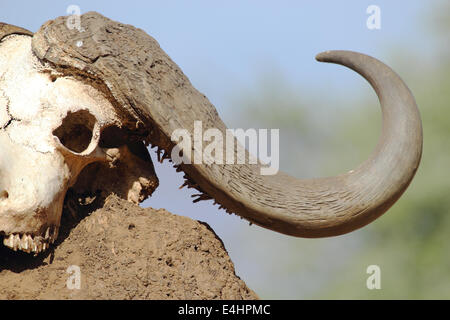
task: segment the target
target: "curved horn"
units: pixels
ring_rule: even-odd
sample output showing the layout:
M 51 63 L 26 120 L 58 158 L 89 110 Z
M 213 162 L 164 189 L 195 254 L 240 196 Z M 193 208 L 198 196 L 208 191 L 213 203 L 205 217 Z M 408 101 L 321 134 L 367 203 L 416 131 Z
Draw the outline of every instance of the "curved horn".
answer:
M 318 55 L 317 60 L 341 64 L 361 74 L 374 88 L 380 100 L 383 116 L 383 125 L 381 137 L 375 150 L 367 161 L 354 170 L 336 177 L 300 180 L 281 172 L 273 176 L 260 176 L 260 165 L 226 165 L 182 164 L 178 167 L 185 172 L 188 183 L 204 193 L 203 199 L 213 198 L 229 212 L 233 212 L 263 227 L 294 236 L 309 237 L 320 237 L 337 235 L 352 231 L 369 223 L 388 210 L 407 188 L 419 165 L 422 149 L 422 132 L 420 115 L 411 92 L 399 77 L 388 67 L 376 59 L 359 53 L 344 51 L 330 51 Z M 169 153 L 176 144 L 169 139 L 174 130 L 181 128 L 193 132 L 194 121 L 202 121 L 204 130 L 215 128 L 225 134 L 226 128 L 214 107 L 207 98 L 196 90 L 179 68 L 160 48 L 157 42 L 140 29 L 112 21 L 96 13 L 83 14 L 81 21 L 85 33 L 66 29 L 64 16 L 44 24 L 33 39 L 33 50 L 39 58 L 52 64 L 62 72 L 83 79 L 105 93 L 118 109 L 130 116 L 130 129 L 135 129 L 143 122 L 148 141 Z
M 8 36 L 13 34 L 26 35 L 32 36 L 34 34 L 33 33 L 25 29 L 12 25 L 0 22 L 0 42 L 4 38 Z

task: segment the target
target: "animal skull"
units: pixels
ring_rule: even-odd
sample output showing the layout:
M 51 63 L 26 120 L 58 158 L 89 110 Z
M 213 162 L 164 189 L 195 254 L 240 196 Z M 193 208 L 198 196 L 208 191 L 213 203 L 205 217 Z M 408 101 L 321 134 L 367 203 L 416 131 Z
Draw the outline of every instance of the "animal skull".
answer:
M 181 129 L 192 133 L 195 121 L 201 121 L 205 130 L 216 129 L 226 136 L 226 127 L 215 108 L 204 95 L 196 90 L 181 70 L 160 47 L 157 41 L 140 29 L 111 20 L 95 12 L 88 12 L 80 17 L 81 30 L 67 28 L 67 17 L 60 17 L 45 23 L 35 35 L 23 29 L 0 23 L 0 236 L 4 236 L 4 244 L 15 249 L 37 252 L 45 249 L 56 238 L 64 197 L 69 187 L 77 193 L 92 193 L 99 188 L 135 202 L 141 201 L 156 188 L 158 181 L 143 141 L 164 151 L 162 159 L 168 158 L 176 144 L 171 138 L 173 131 Z M 361 74 L 373 87 L 379 98 L 383 116 L 382 132 L 378 144 L 368 159 L 352 171 L 333 177 L 310 179 L 298 179 L 281 172 L 271 176 L 261 176 L 261 163 L 251 164 L 176 164 L 177 171 L 185 171 L 185 184 L 200 191 L 197 201 L 212 199 L 229 213 L 235 213 L 260 226 L 289 235 L 301 237 L 324 237 L 340 235 L 362 227 L 385 213 L 399 198 L 411 182 L 418 168 L 422 152 L 422 130 L 420 114 L 410 90 L 395 72 L 379 60 L 356 52 L 346 51 L 328 51 L 317 55 L 316 60 L 344 65 Z
M 130 166 L 139 168 L 139 157 L 131 155 L 126 144 L 112 148 L 103 147 L 104 141 L 102 134 L 112 128 L 121 126 L 121 121 L 110 102 L 93 87 L 69 77 L 61 77 L 50 67 L 42 63 L 31 52 L 31 37 L 23 35 L 12 35 L 2 40 L 0 47 L 0 234 L 4 235 L 4 245 L 16 250 L 38 253 L 46 249 L 57 237 L 65 197 L 68 189 L 75 185 L 80 174 L 88 165 L 95 163 L 106 164 L 94 167 L 90 180 L 90 187 L 99 180 L 99 172 L 104 171 L 106 167 L 117 167 L 118 158 Z M 132 176 L 133 170 L 128 170 L 129 174 L 134 178 L 127 195 L 128 199 L 137 202 L 141 201 L 156 188 L 154 173 L 147 162 L 136 175 Z

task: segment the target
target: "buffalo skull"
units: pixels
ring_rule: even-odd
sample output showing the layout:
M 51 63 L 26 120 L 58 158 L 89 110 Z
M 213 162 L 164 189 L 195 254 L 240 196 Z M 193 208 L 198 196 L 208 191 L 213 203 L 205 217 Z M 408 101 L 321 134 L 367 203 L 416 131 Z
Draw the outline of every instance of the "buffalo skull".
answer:
M 65 16 L 45 23 L 35 35 L 21 28 L 0 24 L 0 231 L 5 246 L 29 252 L 39 252 L 46 249 L 57 235 L 65 195 L 70 186 L 81 193 L 100 189 L 116 193 L 137 203 L 152 193 L 158 182 L 145 146 L 150 144 L 165 152 L 161 158 L 169 158 L 176 145 L 171 136 L 175 130 L 184 129 L 193 133 L 194 121 L 201 121 L 205 130 L 212 128 L 225 134 L 227 128 L 208 99 L 194 88 L 179 68 L 164 52 L 155 40 L 139 29 L 110 20 L 92 11 L 81 16 L 81 29 L 68 29 Z M 260 226 L 289 235 L 303 237 L 321 237 L 338 235 L 352 231 L 371 222 L 388 210 L 408 187 L 419 165 L 422 151 L 422 132 L 420 115 L 411 92 L 397 74 L 380 61 L 365 55 L 348 51 L 328 51 L 318 55 L 316 60 L 344 65 L 361 74 L 372 86 L 379 97 L 383 116 L 382 133 L 378 144 L 368 160 L 355 169 L 339 176 L 315 179 L 296 179 L 282 172 L 269 176 L 261 176 L 261 164 L 177 164 L 176 169 L 184 171 L 187 186 L 200 190 L 199 200 L 212 199 L 228 212 L 237 214 Z
M 146 198 L 156 187 L 158 182 L 153 170 L 152 163 L 132 153 L 136 148 L 136 144 L 121 142 L 124 134 L 115 128 L 120 128 L 122 122 L 111 103 L 92 87 L 72 78 L 58 75 L 51 67 L 42 63 L 31 52 L 31 37 L 23 35 L 11 35 L 2 41 L 0 48 L 0 147 L 0 229 L 4 236 L 3 244 L 15 250 L 38 253 L 45 250 L 57 237 L 64 200 L 69 187 L 73 187 L 81 193 L 111 188 L 113 182 L 104 180 L 112 174 L 117 181 L 120 175 L 122 190 L 117 186 L 110 191 L 121 193 L 129 200 L 138 203 Z

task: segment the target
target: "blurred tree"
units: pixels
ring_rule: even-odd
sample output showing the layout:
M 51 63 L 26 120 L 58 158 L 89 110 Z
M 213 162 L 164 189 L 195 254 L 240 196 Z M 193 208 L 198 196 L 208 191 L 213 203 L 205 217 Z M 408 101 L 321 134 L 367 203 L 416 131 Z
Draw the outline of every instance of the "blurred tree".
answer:
M 435 65 L 424 65 L 419 57 L 409 56 L 407 67 L 401 60 L 391 65 L 407 82 L 414 94 L 422 116 L 424 136 L 424 147 L 421 165 L 413 182 L 401 199 L 380 219 L 368 226 L 352 240 L 359 241 L 359 246 L 329 281 L 322 283 L 322 287 L 307 298 L 370 299 L 376 298 L 387 299 L 450 299 L 450 168 L 450 63 L 448 56 L 450 49 L 450 5 L 445 3 L 442 10 L 436 10 L 431 21 L 433 33 L 441 47 L 435 59 Z M 334 118 L 332 127 L 324 130 L 324 125 L 315 119 L 314 112 L 301 106 L 313 105 L 318 109 L 323 104 L 302 99 L 279 75 L 267 75 L 259 87 L 261 93 L 241 97 L 239 104 L 245 106 L 242 111 L 241 124 L 280 129 L 281 163 L 283 169 L 299 177 L 335 174 L 352 168 L 368 157 L 375 145 L 380 131 L 380 113 L 373 97 L 363 98 L 353 107 L 340 111 L 340 116 Z M 370 265 L 378 265 L 381 269 L 381 290 L 369 290 L 365 285 L 367 277 L 366 268 Z M 289 245 L 299 247 L 296 252 L 302 251 L 304 242 L 293 242 Z M 300 261 L 294 271 L 292 267 L 286 267 L 286 272 L 299 272 Z M 325 268 L 319 271 L 324 277 L 330 270 Z M 274 297 L 268 292 L 261 292 L 262 297 Z M 312 267 L 309 259 L 304 268 Z M 357 108 L 368 104 L 370 108 Z M 411 65 L 419 66 L 412 70 Z M 301 158 L 301 167 L 297 164 Z
M 347 271 L 335 284 L 333 290 L 325 289 L 318 297 L 333 298 L 385 298 L 437 299 L 450 298 L 450 168 L 450 108 L 450 66 L 448 58 L 443 58 L 442 52 L 449 53 L 448 40 L 450 25 L 449 13 L 450 6 L 447 2 L 441 10 L 435 10 L 440 18 L 434 20 L 435 37 L 441 45 L 435 58 L 436 64 L 426 68 L 419 68 L 398 70 L 400 74 L 406 74 L 422 115 L 424 138 L 424 146 L 422 162 L 414 181 L 403 197 L 382 219 L 367 228 L 364 250 L 353 261 L 349 262 Z M 361 266 L 367 266 L 371 264 L 380 265 L 382 276 L 382 290 L 368 290 L 360 285 L 361 281 L 369 276 L 361 273 Z M 364 127 L 358 127 L 358 122 L 344 117 L 349 122 L 345 124 L 344 136 L 366 131 Z M 408 65 L 422 66 L 421 61 L 413 61 L 409 58 Z M 358 142 L 358 149 L 364 149 Z M 442 18 L 444 12 L 447 18 Z

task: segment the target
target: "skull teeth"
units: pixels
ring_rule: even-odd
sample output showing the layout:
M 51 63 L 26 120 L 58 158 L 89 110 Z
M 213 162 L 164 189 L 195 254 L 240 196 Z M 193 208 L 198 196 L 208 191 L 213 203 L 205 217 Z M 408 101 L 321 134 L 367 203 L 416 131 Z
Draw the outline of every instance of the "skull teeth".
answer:
M 21 235 L 19 234 L 10 234 L 9 236 L 5 236 L 3 240 L 3 244 L 8 247 L 15 251 L 20 250 L 29 253 L 33 252 L 33 253 L 37 254 L 44 251 L 49 248 L 50 243 L 52 243 L 56 240 L 57 236 L 57 228 L 53 228 L 53 232 L 52 233 L 49 226 L 46 231 L 44 236 L 34 236 L 26 234 Z

